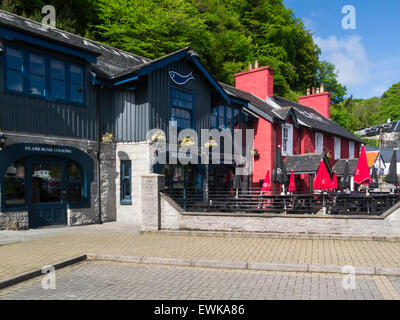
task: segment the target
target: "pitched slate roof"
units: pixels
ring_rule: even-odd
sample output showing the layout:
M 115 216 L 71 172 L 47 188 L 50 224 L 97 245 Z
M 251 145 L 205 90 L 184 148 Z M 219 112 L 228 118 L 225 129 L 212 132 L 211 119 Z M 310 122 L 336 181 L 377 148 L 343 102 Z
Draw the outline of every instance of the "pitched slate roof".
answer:
M 84 52 L 97 57 L 97 62 L 95 66 L 98 71 L 105 76 L 112 77 L 138 66 L 149 62 L 152 60 L 126 52 L 73 34 L 65 31 L 54 28 L 46 27 L 40 23 L 0 10 L 0 27 L 5 27 L 11 30 L 34 36 L 43 40 L 50 41 L 57 44 Z
M 273 99 L 275 103 L 276 103 L 283 108 L 292 107 L 300 123 L 304 125 L 322 132 L 328 133 L 334 136 L 338 136 L 362 143 L 362 140 L 352 133 L 335 122 L 325 117 L 315 110 L 315 109 L 308 107 L 302 105 L 279 96 L 274 95 Z
M 258 109 L 265 113 L 271 117 L 276 118 L 281 118 L 278 113 L 275 112 L 274 108 L 261 99 L 249 92 L 241 90 L 221 82 L 219 82 L 219 83 L 225 91 L 226 92 L 230 95 L 249 102 L 252 105 Z
M 328 160 L 325 154 L 304 154 L 300 155 L 287 156 L 285 162 L 286 169 L 289 174 L 292 169 L 295 174 L 316 173 L 320 165 L 321 160 L 323 160 L 329 173 L 331 173 L 332 169 Z
M 397 121 L 380 125 L 372 127 L 370 127 L 357 131 L 356 133 L 366 137 L 375 136 L 379 134 L 381 129 L 382 129 L 382 133 L 400 132 L 400 120 Z
M 344 172 L 345 164 L 347 160 L 349 163 L 349 174 L 353 177 L 358 163 L 358 159 L 341 159 L 337 161 L 333 167 L 333 172 L 334 170 L 337 174 L 337 176 L 343 176 Z

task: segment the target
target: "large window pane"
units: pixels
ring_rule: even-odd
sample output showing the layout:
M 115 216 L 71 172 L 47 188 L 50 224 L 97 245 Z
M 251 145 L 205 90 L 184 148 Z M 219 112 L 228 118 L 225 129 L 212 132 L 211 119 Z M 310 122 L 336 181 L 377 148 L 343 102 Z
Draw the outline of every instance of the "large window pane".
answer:
M 25 164 L 23 160 L 12 163 L 9 167 L 6 172 L 5 181 L 5 202 L 6 206 L 10 207 L 14 207 L 23 206 L 26 204 L 25 197 Z
M 70 79 L 71 83 L 80 84 L 84 83 L 83 82 L 83 72 L 82 68 L 72 65 L 70 67 Z
M 52 59 L 50 64 L 51 70 L 51 77 L 52 79 L 65 80 L 65 66 L 63 62 L 62 61 L 54 60 Z
M 82 103 L 83 101 L 83 90 L 82 85 L 71 84 L 70 87 L 70 93 L 71 101 L 73 102 Z
M 23 72 L 23 53 L 22 51 L 10 48 L 8 48 L 7 51 L 7 58 L 6 56 L 7 62 L 7 68 Z
M 32 203 L 42 203 L 61 202 L 61 166 L 57 165 L 49 164 L 32 164 Z
M 23 73 L 21 72 L 8 69 L 6 73 L 7 74 L 6 79 L 7 77 L 7 89 L 10 90 L 19 92 L 23 92 L 24 90 L 24 82 Z
M 30 94 L 45 96 L 45 77 L 43 76 L 39 76 L 31 74 L 29 76 Z
M 83 176 L 81 168 L 78 165 L 71 161 L 68 161 L 67 166 L 67 183 L 66 190 L 67 202 L 79 202 L 83 200 Z
M 29 57 L 29 72 L 32 74 L 44 76 L 45 74 L 45 65 L 44 58 L 40 56 L 32 54 L 30 54 Z

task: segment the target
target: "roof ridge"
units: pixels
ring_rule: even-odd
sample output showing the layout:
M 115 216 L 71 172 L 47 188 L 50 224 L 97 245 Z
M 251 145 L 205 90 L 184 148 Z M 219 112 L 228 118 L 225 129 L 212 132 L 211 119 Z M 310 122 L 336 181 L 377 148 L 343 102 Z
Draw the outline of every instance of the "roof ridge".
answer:
M 35 24 L 40 25 L 43 29 L 57 30 L 58 32 L 73 36 L 99 45 L 104 46 L 111 49 L 120 51 L 128 55 L 136 56 L 134 57 L 136 58 L 145 59 L 151 61 L 151 59 L 135 54 L 129 52 L 103 43 L 98 41 L 83 37 L 83 36 L 78 35 L 71 32 L 67 31 L 54 27 L 46 26 L 41 23 L 22 16 L 3 10 L 0 9 L 0 13 L 4 13 Z

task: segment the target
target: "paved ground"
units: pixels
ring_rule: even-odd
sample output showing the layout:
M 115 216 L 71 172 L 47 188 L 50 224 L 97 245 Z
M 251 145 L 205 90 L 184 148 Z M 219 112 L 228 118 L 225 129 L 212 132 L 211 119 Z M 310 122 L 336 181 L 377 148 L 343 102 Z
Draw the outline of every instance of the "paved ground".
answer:
M 0 291 L 0 299 L 110 299 L 166 299 L 211 299 L 257 300 L 264 299 L 336 299 L 367 300 L 400 299 L 399 284 L 399 278 L 373 277 L 362 276 L 356 277 L 356 289 L 344 289 L 342 285 L 342 276 L 338 275 L 299 273 L 288 273 L 228 270 L 199 268 L 159 266 L 146 266 L 133 264 L 109 262 L 85 262 L 56 271 L 56 289 L 42 289 L 42 276 L 15 286 Z
M 106 254 L 129 256 L 137 256 L 215 260 L 261 262 L 293 264 L 301 264 L 371 266 L 400 267 L 400 242 L 365 241 L 325 240 L 275 239 L 269 238 L 246 238 L 223 236 L 203 236 L 155 234 L 136 234 L 130 229 L 118 228 L 114 225 L 115 231 L 107 231 L 107 227 L 98 229 L 94 232 L 82 231 L 75 227 L 64 233 L 53 235 L 45 235 L 38 239 L 9 244 L 0 246 L 0 279 L 4 279 L 85 253 Z
M 17 231 L 12 231 L 4 230 L 0 231 L 0 246 L 6 244 L 24 241 L 27 241 L 55 235 L 68 234 L 94 234 L 98 233 L 105 234 L 103 233 L 112 234 L 138 234 L 140 231 L 140 226 L 127 223 L 115 222 L 108 223 L 105 223 L 101 225 L 97 224 L 76 226 L 69 227 L 65 226 L 55 226 L 44 228 L 33 229 Z

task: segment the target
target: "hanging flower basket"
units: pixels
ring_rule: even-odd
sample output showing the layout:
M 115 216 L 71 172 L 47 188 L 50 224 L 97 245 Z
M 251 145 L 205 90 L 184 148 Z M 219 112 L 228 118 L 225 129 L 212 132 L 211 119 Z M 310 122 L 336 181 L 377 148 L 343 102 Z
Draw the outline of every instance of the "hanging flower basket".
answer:
M 165 137 L 160 130 L 157 130 L 155 134 L 151 137 L 150 141 L 151 143 L 155 143 L 159 141 L 165 141 Z
M 180 146 L 185 147 L 191 146 L 195 145 L 195 142 L 191 139 L 193 138 L 187 137 L 180 143 Z
M 260 155 L 259 154 L 257 149 L 253 149 L 252 151 L 251 149 L 251 154 L 253 155 L 255 159 L 258 159 Z
M 105 143 L 106 143 L 110 144 L 115 142 L 115 141 L 114 137 L 112 133 L 106 133 L 104 134 L 103 134 L 102 138 L 102 142 Z
M 217 147 L 218 145 L 216 141 L 214 140 L 210 140 L 204 144 L 205 149 L 206 148 L 210 148 Z

